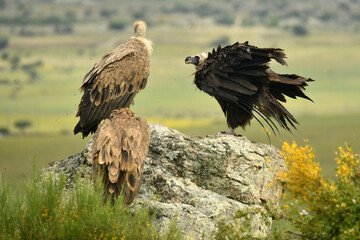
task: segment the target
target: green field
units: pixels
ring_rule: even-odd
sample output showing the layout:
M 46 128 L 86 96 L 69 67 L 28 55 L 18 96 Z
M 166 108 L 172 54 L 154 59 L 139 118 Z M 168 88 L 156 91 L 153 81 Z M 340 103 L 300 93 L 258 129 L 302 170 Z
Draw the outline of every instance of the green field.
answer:
M 315 79 L 308 88 L 307 93 L 315 102 L 289 100 L 286 106 L 300 122 L 299 131 L 294 131 L 292 135 L 282 131 L 280 135 L 271 137 L 271 143 L 279 148 L 284 140 L 290 141 L 294 139 L 301 143 L 305 138 L 313 146 L 325 173 L 331 176 L 335 165 L 334 158 L 337 147 L 347 142 L 351 144 L 355 151 L 360 151 L 360 82 L 358 78 L 360 71 L 360 34 L 350 33 L 336 33 L 331 31 L 313 30 L 308 37 L 297 37 L 284 30 L 276 29 L 234 27 L 217 26 L 195 27 L 181 27 L 159 26 L 150 28 L 148 36 L 154 43 L 151 72 L 147 88 L 136 96 L 133 108 L 137 115 L 145 116 L 150 122 L 159 122 L 189 134 L 200 135 L 212 134 L 226 129 L 225 121 L 220 108 L 214 99 L 196 89 L 192 82 L 193 66 L 183 64 L 185 57 L 202 51 L 209 51 L 213 47 L 212 43 L 224 36 L 228 36 L 231 42 L 248 40 L 251 44 L 263 47 L 282 47 L 287 54 L 289 67 L 283 67 L 276 63 L 272 64 L 273 69 L 281 73 L 294 73 Z M 38 70 L 40 79 L 30 83 L 29 78 L 24 72 L 11 70 L 9 60 L 0 60 L 1 79 L 10 79 L 10 84 L 0 84 L 0 127 L 7 127 L 13 135 L 0 138 L 0 171 L 5 178 L 16 182 L 31 173 L 32 160 L 35 155 L 38 168 L 52 161 L 58 160 L 81 151 L 87 139 L 72 135 L 72 130 L 76 122 L 75 115 L 81 96 L 79 89 L 83 77 L 98 58 L 128 38 L 132 31 L 130 27 L 121 32 L 109 31 L 98 31 L 90 27 L 85 30 L 81 28 L 72 35 L 61 35 L 48 34 L 41 36 L 26 37 L 10 34 L 10 42 L 7 52 L 10 57 L 16 55 L 20 57 L 20 66 L 37 61 L 43 62 Z M 253 122 L 248 131 L 237 131 L 254 141 L 269 143 L 268 139 L 257 123 Z M 13 126 L 16 120 L 29 120 L 32 124 L 23 134 Z

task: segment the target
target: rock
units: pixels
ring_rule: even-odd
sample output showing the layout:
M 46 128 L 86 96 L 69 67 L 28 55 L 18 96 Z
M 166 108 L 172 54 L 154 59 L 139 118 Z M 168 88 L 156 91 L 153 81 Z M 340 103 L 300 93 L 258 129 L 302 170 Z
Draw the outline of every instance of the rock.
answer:
M 255 237 L 264 238 L 269 235 L 272 218 L 265 214 L 269 208 L 277 208 L 282 192 L 282 186 L 274 182 L 276 172 L 285 169 L 284 159 L 279 155 L 279 150 L 272 146 L 264 144 L 254 143 L 243 137 L 239 137 L 217 134 L 213 136 L 201 137 L 188 136 L 180 132 L 155 123 L 150 123 L 151 141 L 144 169 L 143 182 L 139 193 L 133 203 L 149 207 L 157 212 L 156 221 L 159 227 L 168 225 L 170 221 L 177 217 L 178 226 L 182 229 L 186 239 L 212 238 L 210 236 L 216 229 L 218 221 L 224 219 L 228 220 L 235 226 L 241 225 L 245 221 L 235 221 L 231 219 L 237 211 L 247 212 L 251 215 L 250 230 Z M 76 172 L 83 174 L 90 174 L 92 170 L 90 157 L 92 141 L 90 141 L 83 152 L 60 161 L 51 163 L 43 172 L 64 173 L 68 176 L 68 184 L 71 185 L 72 175 Z

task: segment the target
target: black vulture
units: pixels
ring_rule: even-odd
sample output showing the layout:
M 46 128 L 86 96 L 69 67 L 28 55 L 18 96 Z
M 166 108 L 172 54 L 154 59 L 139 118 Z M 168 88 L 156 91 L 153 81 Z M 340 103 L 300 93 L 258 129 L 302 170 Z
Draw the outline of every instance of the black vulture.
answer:
M 273 119 L 283 128 L 289 131 L 291 126 L 296 129 L 295 124 L 299 124 L 293 115 L 279 102 L 286 102 L 285 96 L 296 99 L 298 97 L 304 98 L 312 101 L 304 92 L 307 83 L 314 80 L 293 74 L 278 74 L 272 71 L 269 66 L 269 62 L 274 59 L 279 63 L 283 65 L 287 65 L 285 60 L 286 56 L 282 49 L 276 48 L 260 48 L 249 45 L 247 41 L 243 43 L 235 42 L 237 43 L 223 47 L 220 46 L 207 54 L 203 53 L 192 56 L 186 57 L 185 63 L 190 64 L 194 64 L 196 67 L 194 82 L 199 89 L 214 97 L 218 102 L 227 119 L 227 124 L 230 130 L 227 134 L 236 135 L 234 130 L 239 126 L 243 128 L 250 124 L 250 120 L 254 118 L 264 127 L 264 121 L 274 133 L 278 129 Z

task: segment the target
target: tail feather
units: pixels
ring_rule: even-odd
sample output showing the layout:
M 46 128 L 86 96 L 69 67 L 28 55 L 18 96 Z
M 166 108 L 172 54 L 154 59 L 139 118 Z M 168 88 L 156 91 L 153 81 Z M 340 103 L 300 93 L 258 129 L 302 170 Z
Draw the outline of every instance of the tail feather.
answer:
M 112 205 L 121 193 L 124 198 L 124 204 L 128 204 L 132 203 L 134 199 L 140 188 L 142 179 L 143 171 L 143 163 L 140 169 L 134 169 L 131 173 L 133 176 L 129 179 L 129 171 L 120 171 L 118 179 L 116 183 L 111 183 L 107 178 L 108 170 L 104 171 L 105 175 L 104 178 L 104 182 L 106 187 L 104 192 L 105 198 L 105 203 L 110 198 Z
M 88 136 L 91 133 L 95 133 L 95 132 L 97 129 L 98 125 L 97 123 L 91 127 L 86 128 L 86 129 L 82 127 L 81 128 L 80 122 L 80 120 L 75 127 L 73 131 L 75 135 L 80 132 L 82 133 L 82 137 L 84 138 Z
M 289 97 L 294 98 L 300 97 L 312 101 L 304 92 L 307 82 L 313 81 L 312 79 L 306 78 L 293 74 L 292 75 L 286 74 L 277 74 L 268 70 L 269 81 L 270 79 L 268 94 L 260 96 L 259 103 L 258 107 L 268 116 L 274 117 L 281 126 L 287 130 L 291 132 L 291 126 L 296 130 L 295 124 L 299 124 L 295 117 L 279 102 L 286 102 L 285 96 Z M 290 125 L 287 124 L 290 123 Z
M 263 113 L 267 116 L 272 116 L 270 117 L 276 118 L 275 119 L 281 127 L 291 132 L 291 130 L 287 123 L 289 122 L 296 130 L 295 124 L 298 124 L 298 122 L 290 112 L 279 102 L 271 95 L 263 95 L 265 96 L 260 96 L 259 101 L 256 105 L 261 111 Z
M 298 97 L 300 97 L 308 100 L 313 101 L 312 99 L 307 96 L 304 92 L 306 86 L 308 86 L 307 82 L 315 81 L 309 78 L 305 78 L 294 74 L 279 74 L 272 72 L 268 71 L 269 81 L 270 79 L 269 88 L 269 92 L 278 100 L 284 102 L 286 102 L 284 95 L 295 99 Z

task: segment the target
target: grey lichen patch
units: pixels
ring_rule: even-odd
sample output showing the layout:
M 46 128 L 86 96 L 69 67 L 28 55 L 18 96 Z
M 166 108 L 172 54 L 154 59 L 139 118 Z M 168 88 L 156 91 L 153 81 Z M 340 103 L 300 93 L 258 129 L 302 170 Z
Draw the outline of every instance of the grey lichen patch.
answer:
M 160 228 L 167 226 L 176 216 L 178 223 L 187 239 L 211 239 L 212 234 L 217 228 L 219 219 L 232 218 L 238 210 L 249 211 L 249 214 L 238 218 L 232 222 L 244 223 L 246 216 L 251 215 L 249 230 L 254 236 L 265 238 L 270 231 L 271 219 L 265 213 L 269 212 L 268 205 L 277 208 L 282 192 L 282 185 L 273 183 L 276 174 L 275 169 L 285 169 L 284 159 L 279 155 L 279 150 L 269 145 L 250 142 L 246 137 L 239 137 L 217 134 L 213 136 L 201 137 L 187 136 L 180 132 L 155 123 L 150 123 L 151 137 L 149 152 L 145 162 L 142 185 L 134 203 L 151 208 L 157 213 L 156 221 Z M 92 173 L 91 158 L 91 140 L 83 152 L 51 164 L 42 172 L 64 173 L 68 178 L 70 188 L 74 174 L 86 175 Z
M 226 166 L 223 158 L 216 155 L 211 155 L 205 154 L 203 155 L 199 155 L 196 159 L 193 164 L 194 179 L 193 179 L 196 184 L 200 186 L 204 187 L 207 189 L 218 187 L 216 183 L 217 183 L 216 179 L 213 178 L 221 178 L 225 175 L 226 171 Z

